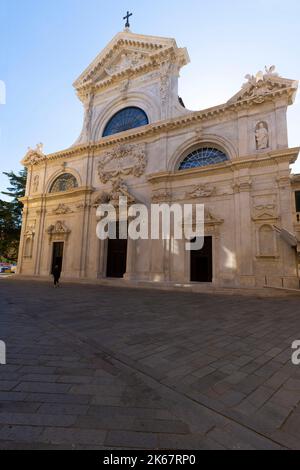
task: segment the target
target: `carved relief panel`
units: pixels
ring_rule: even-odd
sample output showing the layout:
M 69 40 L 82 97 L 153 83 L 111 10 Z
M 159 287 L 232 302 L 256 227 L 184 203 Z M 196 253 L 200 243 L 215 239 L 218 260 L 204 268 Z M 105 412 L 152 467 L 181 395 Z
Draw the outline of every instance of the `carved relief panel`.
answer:
M 144 144 L 137 144 L 135 145 L 120 145 L 116 147 L 102 156 L 98 163 L 98 173 L 101 183 L 105 184 L 113 180 L 127 176 L 140 177 L 144 174 L 147 164 L 146 153 Z

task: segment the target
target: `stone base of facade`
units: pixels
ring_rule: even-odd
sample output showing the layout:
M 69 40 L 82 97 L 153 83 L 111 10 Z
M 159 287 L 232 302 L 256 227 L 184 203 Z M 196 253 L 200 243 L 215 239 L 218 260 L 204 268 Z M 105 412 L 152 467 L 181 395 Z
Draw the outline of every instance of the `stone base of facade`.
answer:
M 275 285 L 271 286 L 239 286 L 233 287 L 222 285 L 218 285 L 210 283 L 201 283 L 167 282 L 127 279 L 110 279 L 104 278 L 100 279 L 76 278 L 62 278 L 61 282 L 67 284 L 96 285 L 100 286 L 124 288 L 137 289 L 148 289 L 166 291 L 176 291 L 194 293 L 218 294 L 239 295 L 267 296 L 282 295 L 291 292 L 300 294 L 299 280 L 292 282 L 290 280 L 284 288 Z M 52 283 L 52 276 L 32 276 L 16 275 L 10 278 L 12 282 L 21 280 L 24 281 L 43 282 Z

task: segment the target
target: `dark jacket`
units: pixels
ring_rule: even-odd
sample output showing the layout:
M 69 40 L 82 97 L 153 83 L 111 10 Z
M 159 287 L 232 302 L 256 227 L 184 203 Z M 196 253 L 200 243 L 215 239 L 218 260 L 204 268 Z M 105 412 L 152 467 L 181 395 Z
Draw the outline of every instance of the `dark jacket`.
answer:
M 53 276 L 57 279 L 59 279 L 61 275 L 61 269 L 59 267 L 55 267 L 53 270 Z

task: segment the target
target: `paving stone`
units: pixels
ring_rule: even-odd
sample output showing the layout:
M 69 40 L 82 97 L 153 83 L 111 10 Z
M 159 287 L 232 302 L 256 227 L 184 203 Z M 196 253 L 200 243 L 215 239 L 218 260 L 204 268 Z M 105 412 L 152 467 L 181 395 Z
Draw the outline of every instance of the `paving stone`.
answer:
M 281 389 L 273 395 L 270 401 L 272 403 L 288 408 L 294 408 L 300 401 L 300 394 L 293 392 L 295 391 L 284 390 L 286 389 Z
M 8 425 L 0 427 L 0 440 L 12 441 L 23 442 L 33 443 L 37 441 L 42 433 L 43 429 L 42 427 L 33 426 L 14 426 Z
M 68 392 L 70 389 L 70 385 L 64 384 L 43 383 L 35 382 L 21 382 L 15 389 L 15 391 L 26 392 L 30 392 L 43 393 L 52 394 L 50 393 L 56 394 Z
M 230 408 L 239 404 L 245 399 L 246 395 L 242 393 L 232 390 L 231 390 L 221 396 L 221 398 L 220 398 L 223 404 Z
M 6 401 L 2 403 L 0 403 L 0 413 L 33 413 L 37 411 L 40 408 L 41 404 L 39 403 L 34 403 L 16 402 L 12 402 Z
M 69 385 L 75 384 L 82 385 L 89 384 L 92 382 L 93 378 L 90 376 L 78 376 L 67 375 L 63 376 L 57 376 L 56 382 L 58 383 L 67 384 L 71 384 Z
M 8 391 L 12 390 L 17 386 L 19 382 L 17 381 L 11 381 L 1 380 L 0 383 L 0 391 Z
M 106 385 L 100 386 L 102 385 L 77 385 L 72 387 L 70 391 L 73 394 L 87 395 L 116 396 L 121 396 L 124 390 L 125 386 L 121 386 L 113 385 L 111 384 L 110 386 Z
M 84 395 L 58 394 L 36 393 L 30 393 L 22 396 L 24 401 L 33 402 L 48 403 L 53 404 L 51 403 L 62 404 L 76 404 L 85 405 L 91 403 L 91 397 Z
M 242 372 L 235 372 L 227 377 L 226 378 L 226 382 L 233 385 L 236 385 L 242 381 L 247 377 L 247 374 Z
M 40 426 L 44 427 L 46 426 L 50 426 L 67 427 L 75 424 L 76 417 L 72 416 L 61 416 L 52 414 L 50 415 L 29 414 L 23 413 L 25 414 L 0 413 L 0 424 L 19 425 Z
M 58 382 L 59 376 L 57 375 L 52 375 L 34 374 L 26 374 L 22 376 L 22 382 L 30 382 L 49 383 L 55 383 L 57 380 Z
M 152 419 L 152 420 L 148 419 L 138 420 L 136 419 L 133 424 L 133 425 L 137 431 L 154 433 L 185 434 L 189 434 L 190 430 L 188 425 L 182 422 L 178 421 L 156 420 Z
M 178 450 L 215 450 L 225 450 L 226 447 L 202 435 L 198 435 L 193 434 L 184 436 L 175 434 L 159 434 L 159 449 Z
M 264 383 L 264 379 L 265 378 L 254 375 L 250 375 L 247 377 L 241 382 L 236 385 L 235 388 L 238 392 L 246 394 L 246 395 L 251 393 Z
M 243 297 L 234 292 L 231 296 L 135 290 L 96 286 L 66 284 L 56 297 L 46 283 L 15 281 L 0 283 L 0 335 L 8 344 L 10 363 L 0 370 L 0 421 L 0 448 L 69 449 L 153 449 L 274 448 L 273 438 L 287 448 L 299 448 L 295 432 L 300 414 L 299 397 L 300 369 L 291 364 L 291 344 L 300 325 L 298 296 L 285 296 L 274 298 Z M 227 427 L 233 420 L 240 423 L 240 427 Z
M 260 432 L 265 433 L 269 435 L 280 429 L 283 423 L 285 422 L 289 415 L 290 411 L 283 407 L 279 405 L 272 403 L 268 402 L 261 408 L 252 416 L 248 420 L 248 424 L 253 427 Z
M 144 450 L 149 449 L 153 450 L 158 449 L 158 437 L 156 434 L 137 432 L 115 431 L 110 431 L 107 436 L 105 440 L 105 446 L 113 446 L 131 448 L 140 448 Z
M 88 411 L 89 407 L 88 405 L 70 404 L 59 404 L 51 403 L 53 404 L 46 403 L 48 404 L 43 404 L 39 407 L 38 412 L 40 414 L 44 414 L 48 415 L 52 414 L 59 415 L 72 415 L 77 416 L 86 415 Z
M 278 450 L 282 447 L 277 444 L 242 426 L 235 424 L 231 424 L 222 429 L 216 428 L 208 433 L 208 437 L 218 442 L 223 445 L 228 449 L 235 450 Z
M 18 370 L 21 373 L 23 374 L 21 375 L 32 374 L 49 375 L 54 374 L 56 369 L 54 367 L 42 366 L 25 366 Z
M 89 429 L 89 430 L 73 428 L 68 429 L 54 428 L 49 427 L 45 430 L 40 438 L 40 442 L 47 442 L 53 444 L 74 444 L 72 445 L 80 444 L 88 446 L 96 445 L 101 446 L 103 445 L 106 437 L 106 431 L 95 430 Z
M 284 385 L 284 389 L 288 390 L 297 391 L 295 392 L 300 392 L 300 380 L 296 379 L 289 379 Z
M 26 393 L 24 393 L 11 391 L 9 392 L 0 392 L 0 403 L 8 401 L 9 402 L 22 402 L 24 401 L 26 397 Z
M 252 404 L 257 408 L 259 408 L 262 406 L 273 396 L 274 392 L 271 388 L 263 386 L 261 386 L 256 390 L 248 396 L 248 401 Z
M 140 408 L 125 406 L 120 406 L 116 407 L 112 406 L 90 406 L 88 411 L 88 415 L 94 416 L 105 417 L 112 419 L 119 416 L 126 416 L 138 418 L 149 419 L 155 418 L 165 420 L 172 418 L 172 414 L 166 409 L 162 409 Z

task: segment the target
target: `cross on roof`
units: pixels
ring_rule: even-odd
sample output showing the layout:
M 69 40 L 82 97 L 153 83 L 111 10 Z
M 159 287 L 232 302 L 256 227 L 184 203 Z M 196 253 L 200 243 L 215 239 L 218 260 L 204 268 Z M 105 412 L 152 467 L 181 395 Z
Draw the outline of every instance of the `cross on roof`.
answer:
M 128 10 L 127 13 L 127 15 L 122 19 L 126 20 L 125 28 L 130 28 L 129 18 L 134 15 L 131 13 L 130 14 Z

